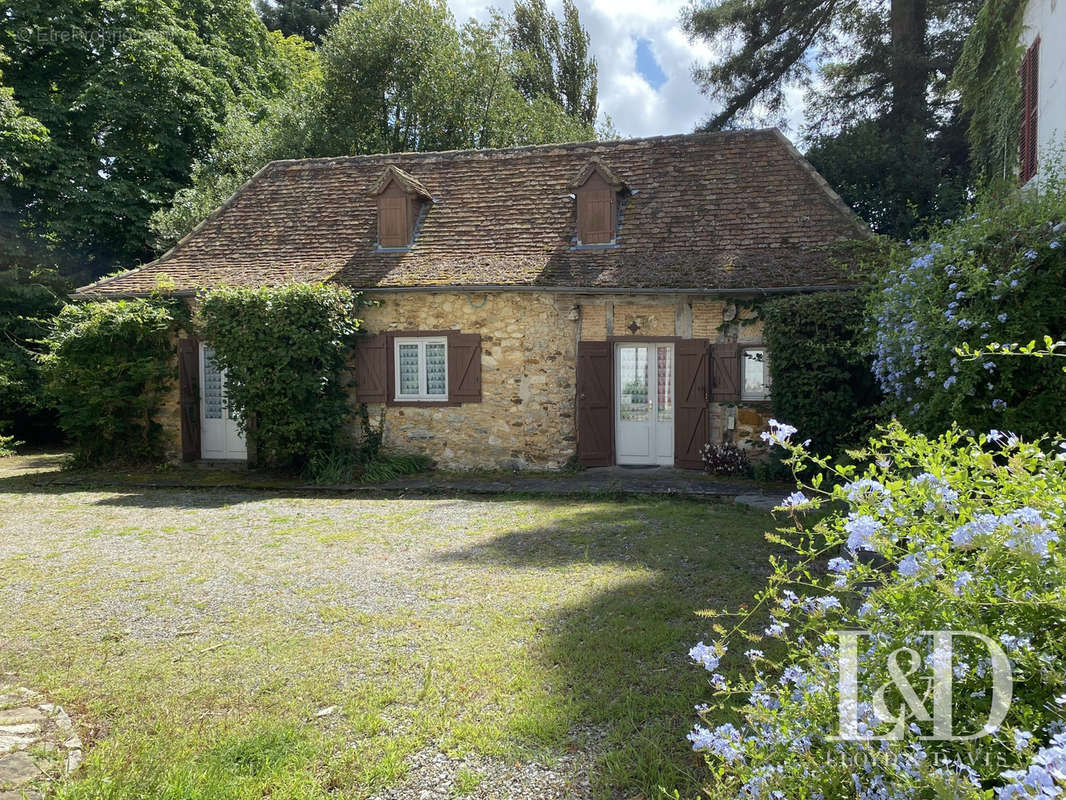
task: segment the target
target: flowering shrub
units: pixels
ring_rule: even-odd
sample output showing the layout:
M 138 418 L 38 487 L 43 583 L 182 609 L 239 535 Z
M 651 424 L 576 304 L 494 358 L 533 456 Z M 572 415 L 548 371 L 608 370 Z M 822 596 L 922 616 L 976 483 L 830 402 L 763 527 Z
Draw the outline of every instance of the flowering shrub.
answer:
M 1066 329 L 1066 308 L 1061 301 L 1062 287 L 1066 281 L 1066 182 L 1051 174 L 1040 192 L 1032 191 L 1006 198 L 985 196 L 966 218 L 935 228 L 927 241 L 898 250 L 873 304 L 871 324 L 876 343 L 874 371 L 897 416 L 913 428 L 928 432 L 945 431 L 954 421 L 977 430 L 1008 428 L 1035 437 L 1066 415 L 1066 376 L 1046 361 L 1030 359 L 961 359 L 955 349 L 967 345 L 979 350 L 991 343 L 1028 342 L 1049 333 L 1059 337 Z
M 895 422 L 869 444 L 867 465 L 832 466 L 792 441 L 796 429 L 775 423 L 766 438 L 785 449 L 800 485 L 778 511 L 789 522 L 774 539 L 792 552 L 774 561 L 768 584 L 753 607 L 738 614 L 710 612 L 719 641 L 693 646 L 689 656 L 709 672 L 714 704 L 697 707 L 701 719 L 688 738 L 713 772 L 705 791 L 711 798 L 856 798 L 886 800 L 901 798 L 999 798 L 1059 797 L 1066 793 L 1066 671 L 1066 559 L 1060 543 L 1066 518 L 1066 444 L 1055 444 L 1057 455 L 998 430 L 972 438 L 953 428 L 938 438 L 909 434 Z M 925 739 L 936 731 L 928 713 L 923 679 L 931 674 L 948 680 L 952 733 L 979 734 L 999 708 L 1004 718 L 989 734 L 963 741 Z M 989 690 L 996 656 L 978 637 L 955 637 L 948 659 L 930 647 L 929 631 L 969 631 L 1000 646 L 1013 674 L 1013 699 L 1005 709 Z M 858 631 L 854 695 L 841 690 L 844 631 Z M 855 741 L 858 736 L 889 734 L 900 717 L 899 740 Z M 900 690 L 899 674 L 919 690 L 911 702 Z M 840 727 L 843 715 L 855 719 L 854 729 Z M 811 526 L 812 510 L 827 512 Z
M 740 475 L 745 474 L 749 471 L 751 466 L 747 454 L 734 444 L 729 442 L 719 445 L 707 442 L 701 449 L 701 457 L 705 470 L 709 473 L 717 475 Z

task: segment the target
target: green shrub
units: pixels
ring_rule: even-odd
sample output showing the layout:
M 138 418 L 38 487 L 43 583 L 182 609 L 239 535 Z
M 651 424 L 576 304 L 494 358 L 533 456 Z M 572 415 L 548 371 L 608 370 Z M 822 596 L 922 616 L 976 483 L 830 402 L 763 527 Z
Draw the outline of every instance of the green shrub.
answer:
M 1060 426 L 1066 415 L 1066 375 L 1049 359 L 961 359 L 955 350 L 966 345 L 977 351 L 992 343 L 1024 343 L 1066 333 L 1066 305 L 1061 301 L 1066 278 L 1066 182 L 1049 171 L 1038 190 L 1003 194 L 986 192 L 968 215 L 956 222 L 935 227 L 926 241 L 895 251 L 892 268 L 874 299 L 871 324 L 876 336 L 875 371 L 895 414 L 911 427 L 930 433 L 947 430 L 954 423 L 977 430 L 1008 429 L 1033 438 Z
M 789 296 L 773 300 L 763 307 L 764 337 L 770 356 L 772 405 L 775 416 L 801 428 L 812 441 L 812 448 L 821 453 L 832 453 L 865 441 L 873 425 L 880 417 L 881 395 L 871 370 L 872 357 L 863 345 L 865 298 L 858 291 Z
M 0 357 L 0 430 L 34 443 L 51 442 L 59 438 L 56 411 L 46 393 L 38 359 L 44 348 L 41 341 L 48 333 L 50 323 L 63 304 L 59 297 L 69 289 L 64 280 L 53 273 L 44 270 L 32 273 L 24 270 L 13 269 L 0 272 Z
M 176 322 L 174 305 L 160 300 L 127 300 L 66 305 L 56 317 L 46 341 L 49 352 L 41 358 L 48 392 L 58 409 L 61 426 L 73 448 L 75 459 L 78 464 L 155 460 L 162 456 L 161 427 L 154 417 L 175 377 L 171 338 Z
M 23 443 L 15 440 L 13 436 L 0 435 L 0 458 L 14 456 L 16 453 L 16 448 Z
M 1062 707 L 1066 702 L 1066 555 L 1062 540 L 1066 518 L 1066 443 L 1027 443 L 997 431 L 970 437 L 954 429 L 937 438 L 910 434 L 895 422 L 871 441 L 864 465 L 834 466 L 792 442 L 796 429 L 778 424 L 770 438 L 785 449 L 801 488 L 782 502 L 787 524 L 772 539 L 793 552 L 773 560 L 767 586 L 753 606 L 724 614 L 711 612 L 720 641 L 695 646 L 689 655 L 709 671 L 715 698 L 690 736 L 694 749 L 705 753 L 711 773 L 705 790 L 708 798 L 880 798 L 979 800 L 1063 796 L 1066 749 Z M 946 740 L 941 733 L 980 734 L 994 706 L 992 694 L 993 650 L 975 637 L 954 637 L 952 650 L 934 651 L 930 632 L 948 630 L 978 634 L 1004 651 L 1014 690 L 1000 725 L 969 740 Z M 853 660 L 842 661 L 843 632 L 860 634 Z M 937 708 L 951 712 L 950 731 L 935 729 Z M 899 691 L 901 673 L 915 690 L 914 705 Z M 900 738 L 880 741 L 860 737 L 888 735 L 901 716 Z M 860 723 L 843 741 L 842 715 Z M 1045 790 L 1031 793 L 1020 785 L 1024 777 Z
M 314 454 L 330 453 L 343 444 L 351 417 L 347 391 L 347 362 L 360 321 L 355 317 L 360 297 L 347 288 L 332 285 L 296 283 L 279 287 L 255 288 L 223 288 L 204 292 L 199 316 L 203 338 L 213 346 L 217 363 L 227 371 L 227 394 L 230 405 L 240 415 L 243 430 L 260 463 L 282 469 L 303 469 Z

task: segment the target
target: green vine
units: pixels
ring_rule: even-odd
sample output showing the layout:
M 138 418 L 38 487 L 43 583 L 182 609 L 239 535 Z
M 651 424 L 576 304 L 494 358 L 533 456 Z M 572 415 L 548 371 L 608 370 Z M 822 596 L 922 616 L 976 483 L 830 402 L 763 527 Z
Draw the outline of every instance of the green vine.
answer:
M 1020 0 L 988 0 L 979 12 L 964 47 L 954 73 L 953 84 L 960 93 L 962 110 L 970 116 L 968 134 L 974 171 L 980 181 L 1008 180 L 1013 177 L 1018 158 L 1018 137 L 1021 108 L 1021 91 L 1018 73 L 1022 48 L 1020 41 L 1025 3 Z

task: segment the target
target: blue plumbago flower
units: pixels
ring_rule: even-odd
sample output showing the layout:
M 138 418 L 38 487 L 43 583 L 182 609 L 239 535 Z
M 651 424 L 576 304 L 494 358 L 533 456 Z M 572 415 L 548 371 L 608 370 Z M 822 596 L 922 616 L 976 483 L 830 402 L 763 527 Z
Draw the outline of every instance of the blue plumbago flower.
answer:
M 724 645 L 719 643 L 709 646 L 700 641 L 696 646 L 692 647 L 689 651 L 689 656 L 695 663 L 703 665 L 706 670 L 710 672 L 715 672 L 719 667 L 721 656 L 729 649 Z
M 996 366 L 995 362 L 991 361 L 983 362 L 982 366 L 985 370 L 990 371 L 995 370 Z
M 841 573 L 845 573 L 852 569 L 854 565 L 850 560 L 842 557 L 835 557 L 828 562 L 828 569 L 833 572 Z
M 999 638 L 1000 643 L 1009 651 L 1013 652 L 1020 651 L 1027 651 L 1032 649 L 1031 642 L 1031 638 L 1027 636 L 1017 636 L 1009 634 L 1002 634 Z
M 712 731 L 697 725 L 687 738 L 693 745 L 693 751 L 705 751 L 719 756 L 730 763 L 739 759 L 743 761 L 742 737 L 739 730 L 729 723 L 725 723 Z
M 951 388 L 957 381 L 956 376 L 950 375 L 943 383 L 943 388 L 946 390 Z
M 863 478 L 856 481 L 849 483 L 844 486 L 849 501 L 854 502 L 858 501 L 875 494 L 888 495 L 888 490 L 879 482 L 870 478 Z
M 990 513 L 977 515 L 973 520 L 958 527 L 952 534 L 952 543 L 958 547 L 968 547 L 973 545 L 976 537 L 988 535 L 995 531 L 1000 523 L 1000 516 Z
M 789 626 L 789 623 L 778 620 L 772 616 L 771 619 L 771 625 L 764 630 L 764 635 L 772 637 L 780 637 L 784 635 L 785 631 Z
M 997 320 L 1001 323 L 1005 323 L 1009 318 L 1008 314 L 1004 312 L 997 315 Z
M 1007 402 L 1001 399 L 997 398 L 992 400 L 991 405 L 991 409 L 998 411 L 1004 411 L 1007 407 Z
M 769 431 L 765 431 L 760 434 L 760 438 L 764 441 L 771 444 L 779 444 L 783 445 L 789 441 L 790 437 L 796 433 L 798 429 L 793 426 L 784 423 L 780 423 L 775 419 L 768 420 Z
M 1019 281 L 1016 279 L 1012 279 L 1009 284 L 1010 288 L 1017 288 L 1019 285 Z
M 961 571 L 958 575 L 953 583 L 953 588 L 956 595 L 959 595 L 964 587 L 972 582 L 973 578 L 972 574 L 968 571 Z
M 1023 752 L 1028 749 L 1031 739 L 1032 741 L 1033 736 L 1032 732 L 1028 731 L 1015 729 L 1013 732 L 1014 742 L 1014 749 L 1018 752 Z
M 763 651 L 758 649 L 750 649 L 743 654 L 748 658 L 749 661 L 754 661 L 759 658 L 763 658 Z
M 868 602 L 863 602 L 859 608 L 857 613 L 860 618 L 865 617 L 872 613 L 876 609 L 872 604 Z
M 797 508 L 808 504 L 811 501 L 800 491 L 792 493 L 781 502 L 780 506 L 786 508 Z
M 848 549 L 854 552 L 863 549 L 873 551 L 872 538 L 875 532 L 883 527 L 882 523 L 868 515 L 857 516 L 851 513 L 845 525 L 845 530 L 848 534 L 847 545 Z
M 1053 241 L 1049 244 L 1050 249 L 1058 249 L 1061 245 L 1061 243 L 1057 240 Z
M 905 577 L 912 577 L 919 572 L 920 566 L 917 557 L 913 554 L 909 554 L 901 560 L 898 566 L 898 570 L 899 574 Z
M 836 596 L 830 595 L 817 597 L 814 602 L 818 610 L 825 612 L 832 609 L 841 609 L 842 607 L 841 601 Z
M 1029 249 L 1024 252 L 1024 256 L 1027 260 L 1031 261 L 1035 260 L 1038 256 L 1037 250 Z

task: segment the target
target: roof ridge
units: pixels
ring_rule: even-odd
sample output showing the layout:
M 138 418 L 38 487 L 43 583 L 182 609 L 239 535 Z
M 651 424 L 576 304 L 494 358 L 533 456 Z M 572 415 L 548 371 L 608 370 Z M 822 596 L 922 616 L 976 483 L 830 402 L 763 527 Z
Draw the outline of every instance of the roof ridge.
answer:
M 742 136 L 783 135 L 777 127 L 760 128 L 707 131 L 617 139 L 573 141 L 495 148 L 476 148 L 430 151 L 408 151 L 319 157 L 295 159 L 280 159 L 268 162 L 267 167 L 312 166 L 329 166 L 340 163 L 368 163 L 380 160 L 407 158 L 430 161 L 445 158 L 488 156 L 519 156 L 554 150 L 565 149 L 577 150 L 661 142 L 702 140 Z

